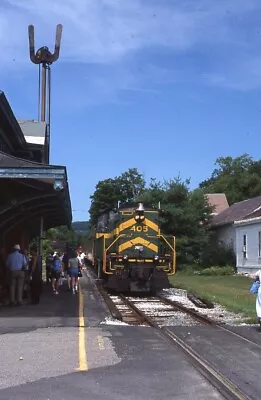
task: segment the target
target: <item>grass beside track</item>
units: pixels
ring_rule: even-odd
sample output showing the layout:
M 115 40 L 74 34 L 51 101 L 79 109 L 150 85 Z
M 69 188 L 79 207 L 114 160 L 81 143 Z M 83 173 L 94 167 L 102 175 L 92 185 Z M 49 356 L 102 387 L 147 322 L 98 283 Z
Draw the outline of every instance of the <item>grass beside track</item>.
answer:
M 189 275 L 182 274 L 182 272 L 177 272 L 176 275 L 170 277 L 171 284 L 175 287 L 188 290 L 190 292 L 198 295 L 202 298 L 224 306 L 227 310 L 244 314 L 248 323 L 256 323 L 256 319 L 255 304 L 256 296 L 249 293 L 249 289 L 252 281 L 250 278 L 239 276 L 211 276 Z

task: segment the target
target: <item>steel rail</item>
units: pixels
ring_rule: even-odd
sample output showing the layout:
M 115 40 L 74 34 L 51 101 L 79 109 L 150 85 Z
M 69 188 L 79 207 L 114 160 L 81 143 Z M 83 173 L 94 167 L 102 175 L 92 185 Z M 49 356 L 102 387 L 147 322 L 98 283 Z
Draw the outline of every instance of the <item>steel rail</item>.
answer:
M 179 310 L 189 314 L 196 319 L 197 319 L 201 322 L 211 326 L 218 329 L 225 331 L 243 340 L 250 344 L 251 344 L 261 349 L 261 345 L 254 341 L 239 333 L 233 331 L 233 330 L 226 326 L 216 321 L 215 321 L 208 317 L 199 313 L 193 309 L 187 307 L 179 303 L 166 298 L 165 297 L 161 295 L 157 295 L 157 297 L 165 303 L 171 305 L 173 305 L 173 307 L 177 307 Z
M 143 311 L 140 310 L 133 302 L 128 299 L 123 295 L 119 295 L 124 300 L 126 304 L 142 317 L 145 322 L 159 332 L 163 338 L 167 339 L 172 345 L 181 350 L 182 350 L 193 365 L 212 385 L 216 389 L 219 391 L 226 400 L 250 400 L 250 398 L 239 389 L 233 382 L 228 379 L 222 374 L 215 369 L 205 360 L 181 339 L 176 335 L 168 328 L 164 327 L 160 327 L 156 322 Z M 175 307 L 174 303 L 172 307 Z

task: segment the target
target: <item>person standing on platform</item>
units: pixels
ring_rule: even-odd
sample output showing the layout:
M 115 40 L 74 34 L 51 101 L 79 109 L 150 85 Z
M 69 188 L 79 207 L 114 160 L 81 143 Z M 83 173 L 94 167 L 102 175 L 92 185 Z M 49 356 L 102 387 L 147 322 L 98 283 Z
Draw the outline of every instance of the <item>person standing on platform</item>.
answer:
M 31 250 L 31 256 L 30 267 L 31 287 L 31 300 L 32 304 L 39 304 L 40 300 L 41 290 L 42 281 L 41 274 L 41 258 L 38 254 L 37 249 L 37 247 L 32 247 Z
M 8 256 L 6 261 L 6 265 L 10 273 L 10 305 L 15 305 L 16 303 L 18 306 L 22 305 L 22 301 L 23 291 L 25 276 L 26 261 L 25 256 L 20 253 L 21 249 L 19 243 L 13 246 L 13 250 Z M 17 291 L 17 303 L 15 301 L 15 295 Z
M 71 281 L 72 292 L 73 294 L 77 293 L 78 289 L 79 271 L 81 267 L 80 268 L 80 263 L 77 254 L 77 252 L 76 252 L 72 254 L 72 256 L 69 260 L 68 265 L 70 273 Z
M 58 254 L 57 253 L 54 257 L 53 263 L 52 276 L 52 283 L 53 293 L 57 295 L 59 294 L 58 289 L 62 271 L 62 262 Z

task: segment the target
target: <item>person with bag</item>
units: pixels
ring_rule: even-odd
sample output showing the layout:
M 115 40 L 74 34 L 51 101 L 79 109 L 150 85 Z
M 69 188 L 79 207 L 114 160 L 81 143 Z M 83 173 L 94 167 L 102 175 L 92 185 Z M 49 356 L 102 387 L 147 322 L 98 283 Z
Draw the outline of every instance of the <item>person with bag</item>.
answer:
M 71 281 L 71 286 L 73 294 L 77 293 L 78 289 L 79 273 L 81 267 L 80 264 L 77 254 L 77 252 L 74 252 L 68 262 L 68 268 L 70 273 Z
M 252 294 L 256 294 L 256 310 L 258 322 L 260 325 L 261 327 L 261 289 L 260 285 L 261 277 L 261 270 L 258 270 L 254 275 L 254 281 L 251 286 L 250 291 Z
M 59 294 L 58 290 L 61 276 L 62 270 L 62 262 L 58 254 L 55 254 L 53 262 L 52 275 L 52 285 L 53 293 L 57 295 Z

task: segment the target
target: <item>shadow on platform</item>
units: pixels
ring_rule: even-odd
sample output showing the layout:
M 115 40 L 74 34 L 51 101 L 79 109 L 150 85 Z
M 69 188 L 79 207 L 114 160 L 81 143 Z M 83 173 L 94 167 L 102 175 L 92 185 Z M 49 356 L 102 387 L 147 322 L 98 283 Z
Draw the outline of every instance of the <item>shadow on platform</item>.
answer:
M 13 332 L 13 333 L 17 332 L 34 330 L 39 328 L 56 327 L 64 327 L 68 326 L 75 327 L 79 327 L 79 294 L 73 295 L 68 289 L 67 283 L 65 280 L 60 288 L 58 295 L 54 295 L 52 291 L 51 284 L 44 284 L 39 304 L 31 304 L 25 299 L 23 305 L 19 307 L 1 306 L 0 309 L 0 334 Z

